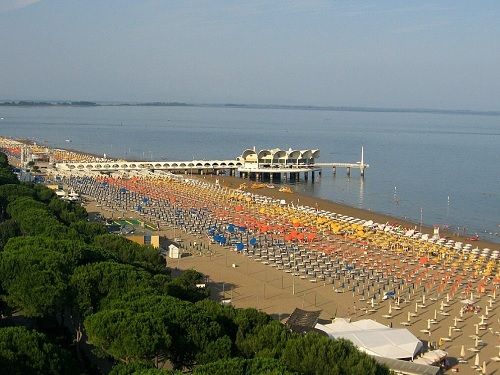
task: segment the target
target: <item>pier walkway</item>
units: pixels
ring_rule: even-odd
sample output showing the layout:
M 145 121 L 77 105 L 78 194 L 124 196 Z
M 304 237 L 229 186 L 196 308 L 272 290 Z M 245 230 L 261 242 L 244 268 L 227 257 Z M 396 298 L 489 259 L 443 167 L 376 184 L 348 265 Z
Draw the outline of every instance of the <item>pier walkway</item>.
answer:
M 258 153 L 252 150 L 245 151 L 242 156 L 235 159 L 219 160 L 164 161 L 139 161 L 109 160 L 89 162 L 61 162 L 55 164 L 56 169 L 64 171 L 99 171 L 103 172 L 149 170 L 163 170 L 175 172 L 194 172 L 202 175 L 207 172 L 218 174 L 222 171 L 227 171 L 230 175 L 234 175 L 238 172 L 240 177 L 248 177 L 253 179 L 280 178 L 281 174 L 289 174 L 292 179 L 299 179 L 301 172 L 307 180 L 309 172 L 314 180 L 314 172 L 321 172 L 322 168 L 329 167 L 336 173 L 337 168 L 346 168 L 349 176 L 352 169 L 359 169 L 362 177 L 369 165 L 364 162 L 364 151 L 362 146 L 361 151 L 361 161 L 356 163 L 344 163 L 340 162 L 324 163 L 316 163 L 313 156 L 319 154 L 319 150 L 312 151 L 308 150 L 302 151 L 295 151 L 291 150 L 287 152 L 276 149 L 273 154 L 266 150 Z M 281 155 L 293 155 L 293 160 Z M 250 158 L 252 152 L 256 157 Z

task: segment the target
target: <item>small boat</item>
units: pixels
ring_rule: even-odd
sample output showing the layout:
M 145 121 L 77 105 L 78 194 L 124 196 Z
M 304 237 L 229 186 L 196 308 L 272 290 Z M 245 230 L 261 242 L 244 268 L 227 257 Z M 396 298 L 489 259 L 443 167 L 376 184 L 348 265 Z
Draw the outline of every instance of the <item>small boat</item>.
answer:
M 69 143 L 72 141 L 69 139 L 64 140 Z

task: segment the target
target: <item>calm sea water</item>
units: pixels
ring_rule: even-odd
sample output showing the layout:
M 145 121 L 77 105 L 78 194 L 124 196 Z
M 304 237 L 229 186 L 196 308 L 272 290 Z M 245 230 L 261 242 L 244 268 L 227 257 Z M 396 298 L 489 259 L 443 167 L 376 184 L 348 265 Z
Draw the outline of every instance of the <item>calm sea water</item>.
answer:
M 320 162 L 359 161 L 361 144 L 365 149 L 365 161 L 371 164 L 364 179 L 360 178 L 359 171 L 353 171 L 350 178 L 340 169 L 335 177 L 328 169 L 314 184 L 303 182 L 298 184 L 296 189 L 305 193 L 362 208 L 389 214 L 419 222 L 422 208 L 423 223 L 447 225 L 455 231 L 466 229 L 467 233 L 477 233 L 483 238 L 500 243 L 500 117 L 452 115 L 394 113 L 365 113 L 289 110 L 274 110 L 178 107 L 17 108 L 13 107 L 0 107 L 0 135 L 32 139 L 50 146 L 68 148 L 117 157 L 163 160 L 181 160 L 227 158 L 238 157 L 245 148 L 317 148 L 321 150 Z

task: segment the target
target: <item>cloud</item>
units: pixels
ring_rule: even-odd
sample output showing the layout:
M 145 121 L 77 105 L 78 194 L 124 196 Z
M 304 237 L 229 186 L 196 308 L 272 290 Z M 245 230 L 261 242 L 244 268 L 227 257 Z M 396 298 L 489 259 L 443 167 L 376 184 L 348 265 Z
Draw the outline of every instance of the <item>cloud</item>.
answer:
M 42 0 L 0 0 L 0 13 L 14 10 L 26 7 L 41 1 Z

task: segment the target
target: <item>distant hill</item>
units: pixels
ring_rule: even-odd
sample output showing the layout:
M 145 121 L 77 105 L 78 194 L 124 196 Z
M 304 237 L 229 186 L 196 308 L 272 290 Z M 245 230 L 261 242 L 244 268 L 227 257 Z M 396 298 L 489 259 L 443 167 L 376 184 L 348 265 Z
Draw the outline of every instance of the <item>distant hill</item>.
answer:
M 89 101 L 32 101 L 22 100 L 20 101 L 6 101 L 0 102 L 0 106 L 32 107 L 33 106 L 63 106 L 68 107 L 75 106 L 79 107 L 86 106 L 90 107 L 97 106 L 131 106 L 154 107 L 201 107 L 224 108 L 266 109 L 295 110 L 354 112 L 389 113 L 423 113 L 438 114 L 469 115 L 500 116 L 500 111 L 467 110 L 453 109 L 413 108 L 398 108 L 376 107 L 350 106 L 325 106 L 303 105 L 259 104 L 223 103 L 196 103 L 174 102 L 139 102 L 133 103 L 129 102 L 119 103 L 101 103 Z
M 24 100 L 20 101 L 8 101 L 0 102 L 0 106 L 14 106 L 23 107 L 44 106 L 100 106 L 97 103 L 88 101 L 65 101 L 61 102 L 39 101 L 29 101 Z

